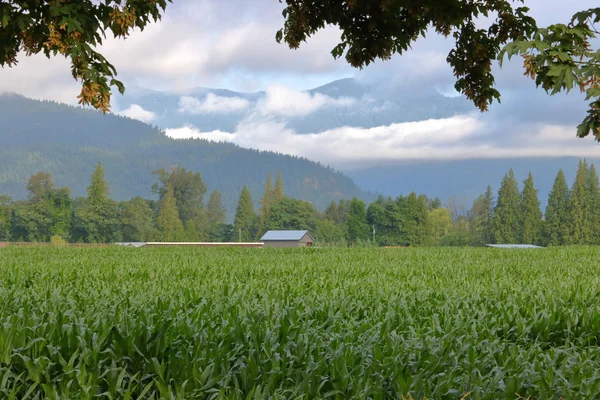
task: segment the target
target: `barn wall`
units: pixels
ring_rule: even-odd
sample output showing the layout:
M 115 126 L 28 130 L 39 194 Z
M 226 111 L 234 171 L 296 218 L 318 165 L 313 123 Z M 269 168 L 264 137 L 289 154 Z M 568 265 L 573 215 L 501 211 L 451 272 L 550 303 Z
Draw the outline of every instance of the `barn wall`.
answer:
M 297 248 L 304 247 L 305 245 L 306 244 L 298 241 L 264 241 L 264 247 L 267 248 Z

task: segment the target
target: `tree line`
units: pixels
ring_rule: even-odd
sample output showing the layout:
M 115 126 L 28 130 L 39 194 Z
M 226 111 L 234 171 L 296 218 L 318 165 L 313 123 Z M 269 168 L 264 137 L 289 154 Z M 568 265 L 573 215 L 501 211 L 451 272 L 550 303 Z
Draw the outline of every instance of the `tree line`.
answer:
M 505 176 L 495 197 L 491 186 L 475 200 L 468 211 L 450 200 L 444 207 L 438 197 L 433 199 L 414 193 L 394 198 L 381 196 L 369 205 L 358 199 L 333 201 L 322 213 L 309 202 L 285 196 L 281 173 L 274 181 L 268 173 L 262 198 L 255 204 L 247 187 L 242 187 L 233 223 L 227 223 L 220 190 L 211 191 L 205 203 L 207 188 L 200 174 L 178 166 L 169 170 L 161 169 L 154 171 L 155 182 L 152 188 L 158 199 L 152 200 L 136 197 L 127 201 L 118 202 L 112 199 L 102 164 L 98 163 L 91 177 L 86 197 L 73 198 L 68 187 L 57 188 L 50 173 L 40 172 L 31 177 L 26 186 L 28 199 L 14 202 L 7 196 L 0 196 L 0 241 L 63 242 L 100 243 L 150 241 L 178 241 L 249 242 L 259 240 L 267 230 L 308 229 L 319 243 L 344 246 L 479 245 L 490 243 L 517 243 L 547 245 L 600 244 L 600 187 L 595 167 L 582 160 L 570 189 L 562 169 L 558 173 L 543 214 L 532 174 L 524 181 L 522 191 L 511 169 Z

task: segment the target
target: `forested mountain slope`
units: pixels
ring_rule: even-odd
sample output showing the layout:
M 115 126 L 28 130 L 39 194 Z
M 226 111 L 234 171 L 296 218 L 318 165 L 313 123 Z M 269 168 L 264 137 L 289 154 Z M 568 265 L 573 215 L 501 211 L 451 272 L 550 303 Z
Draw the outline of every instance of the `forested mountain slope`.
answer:
M 371 196 L 358 188 L 350 178 L 330 168 L 306 159 L 272 153 L 244 149 L 228 143 L 215 143 L 202 140 L 174 140 L 167 137 L 158 129 L 137 121 L 113 115 L 103 115 L 97 112 L 51 102 L 31 100 L 19 95 L 0 95 L 0 192 L 18 199 L 26 196 L 25 183 L 32 174 L 42 170 L 52 173 L 57 184 L 71 187 L 74 196 L 84 195 L 94 166 L 99 160 L 104 164 L 113 197 L 118 200 L 137 196 L 152 197 L 151 186 L 155 181 L 151 173 L 158 168 L 167 168 L 180 164 L 187 169 L 200 172 L 209 190 L 220 189 L 223 193 L 223 202 L 230 216 L 234 211 L 243 185 L 247 185 L 253 197 L 256 208 L 268 173 L 276 174 L 280 169 L 287 194 L 296 198 L 310 201 L 318 208 L 324 209 L 332 200 L 356 196 L 368 200 Z

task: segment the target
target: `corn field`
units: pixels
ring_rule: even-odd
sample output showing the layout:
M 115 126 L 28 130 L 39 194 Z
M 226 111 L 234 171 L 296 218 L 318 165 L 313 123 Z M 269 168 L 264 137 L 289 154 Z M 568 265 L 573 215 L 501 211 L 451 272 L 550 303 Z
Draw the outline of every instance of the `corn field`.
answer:
M 0 249 L 0 399 L 373 399 L 412 397 L 418 399 L 600 398 L 600 249 L 582 247 L 533 250 L 460 249 L 305 249 L 301 250 L 160 248 L 152 249 L 108 248 L 8 248 Z

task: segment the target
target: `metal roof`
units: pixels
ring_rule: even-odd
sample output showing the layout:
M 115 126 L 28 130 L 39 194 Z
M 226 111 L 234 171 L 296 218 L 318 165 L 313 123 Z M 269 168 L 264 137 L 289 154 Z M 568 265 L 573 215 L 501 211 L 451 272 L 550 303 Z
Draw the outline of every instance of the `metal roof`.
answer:
M 306 230 L 272 230 L 264 234 L 260 240 L 263 241 L 300 241 L 307 233 L 310 236 L 309 232 Z
M 486 244 L 487 247 L 498 248 L 518 249 L 535 248 L 542 248 L 542 247 L 534 245 L 526 244 Z

